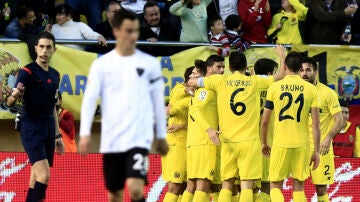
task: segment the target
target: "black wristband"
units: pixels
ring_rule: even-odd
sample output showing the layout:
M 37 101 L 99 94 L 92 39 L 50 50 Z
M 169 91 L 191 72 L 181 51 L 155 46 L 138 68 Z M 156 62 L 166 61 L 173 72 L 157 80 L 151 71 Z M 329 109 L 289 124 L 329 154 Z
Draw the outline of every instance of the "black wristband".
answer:
M 56 136 L 55 134 L 55 139 L 63 138 L 62 137 L 62 135 L 61 134 L 57 134 Z

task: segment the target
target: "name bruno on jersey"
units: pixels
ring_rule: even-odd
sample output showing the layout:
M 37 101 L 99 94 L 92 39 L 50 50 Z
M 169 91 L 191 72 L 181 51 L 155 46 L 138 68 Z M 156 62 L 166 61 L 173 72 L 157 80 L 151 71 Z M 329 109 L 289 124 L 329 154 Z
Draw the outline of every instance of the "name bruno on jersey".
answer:
M 303 92 L 304 88 L 302 85 L 297 85 L 294 84 L 290 85 L 281 85 L 281 91 L 298 91 Z

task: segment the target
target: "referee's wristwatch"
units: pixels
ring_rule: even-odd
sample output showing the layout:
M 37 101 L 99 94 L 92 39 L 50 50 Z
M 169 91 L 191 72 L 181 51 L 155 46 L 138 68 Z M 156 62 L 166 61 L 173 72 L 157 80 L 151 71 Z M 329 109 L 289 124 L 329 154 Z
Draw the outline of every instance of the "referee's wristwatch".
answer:
M 57 139 L 62 138 L 62 134 L 58 133 L 60 134 L 55 135 L 55 139 Z

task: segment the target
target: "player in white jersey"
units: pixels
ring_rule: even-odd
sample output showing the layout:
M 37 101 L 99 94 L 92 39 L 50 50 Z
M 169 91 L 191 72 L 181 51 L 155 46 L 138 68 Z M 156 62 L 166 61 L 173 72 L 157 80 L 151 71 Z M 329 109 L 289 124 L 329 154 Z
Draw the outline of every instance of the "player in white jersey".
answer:
M 102 119 L 100 152 L 103 153 L 103 169 L 105 177 L 105 183 L 108 190 L 109 201 L 116 202 L 123 200 L 123 189 L 126 181 L 129 190 L 131 202 L 145 202 L 143 194 L 143 188 L 146 181 L 146 175 L 148 168 L 148 160 L 147 156 L 153 141 L 153 132 L 154 120 L 156 125 L 156 149 L 163 155 L 167 153 L 168 147 L 165 140 L 166 128 L 165 108 L 163 92 L 163 84 L 160 64 L 157 59 L 136 49 L 136 42 L 139 36 L 139 23 L 136 14 L 124 9 L 120 12 L 116 13 L 112 23 L 116 42 L 115 49 L 94 61 L 90 69 L 87 86 L 82 103 L 79 148 L 79 152 L 85 155 L 89 151 L 91 127 L 97 100 L 100 96 L 101 101 Z

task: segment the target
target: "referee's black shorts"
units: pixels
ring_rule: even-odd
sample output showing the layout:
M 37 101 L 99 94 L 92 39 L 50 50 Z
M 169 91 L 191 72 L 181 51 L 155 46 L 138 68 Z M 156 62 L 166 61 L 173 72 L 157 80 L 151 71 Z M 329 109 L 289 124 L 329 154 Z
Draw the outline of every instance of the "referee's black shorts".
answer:
M 149 161 L 148 160 L 148 150 L 143 148 L 133 148 L 126 152 L 118 153 L 107 153 L 103 154 L 103 170 L 105 181 L 106 188 L 111 192 L 115 192 L 123 189 L 127 178 L 138 178 L 143 179 L 147 184 L 147 174 Z
M 50 167 L 52 167 L 53 163 L 54 156 L 55 142 L 55 122 L 54 117 L 50 116 L 45 118 L 29 117 L 25 117 L 21 118 L 21 128 L 20 130 L 22 143 L 32 165 L 38 161 L 42 160 L 47 159 Z

